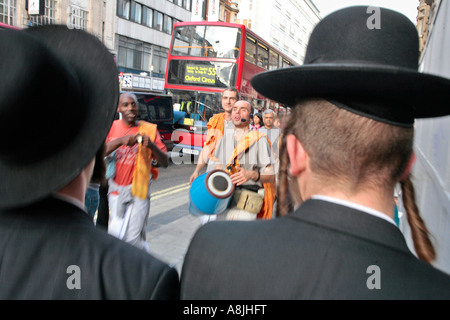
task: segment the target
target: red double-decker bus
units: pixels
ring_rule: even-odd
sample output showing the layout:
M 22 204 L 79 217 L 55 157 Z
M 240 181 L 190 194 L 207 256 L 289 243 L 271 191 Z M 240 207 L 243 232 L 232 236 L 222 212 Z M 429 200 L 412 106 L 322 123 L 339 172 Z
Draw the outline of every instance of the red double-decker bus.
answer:
M 0 21 L 0 30 L 5 29 L 9 29 L 20 30 L 22 29 L 8 24 L 2 23 Z
M 169 53 L 165 83 L 165 88 L 168 94 L 172 96 L 176 107 L 181 110 L 174 113 L 175 126 L 176 130 L 172 136 L 174 143 L 174 151 L 183 154 L 199 155 L 205 141 L 206 133 L 206 123 L 212 115 L 223 111 L 221 107 L 221 92 L 228 87 L 236 87 L 241 94 L 241 98 L 250 101 L 256 109 L 279 107 L 275 103 L 258 94 L 252 87 L 250 81 L 253 76 L 259 72 L 298 65 L 244 25 L 219 22 L 202 22 L 181 22 L 175 24 Z

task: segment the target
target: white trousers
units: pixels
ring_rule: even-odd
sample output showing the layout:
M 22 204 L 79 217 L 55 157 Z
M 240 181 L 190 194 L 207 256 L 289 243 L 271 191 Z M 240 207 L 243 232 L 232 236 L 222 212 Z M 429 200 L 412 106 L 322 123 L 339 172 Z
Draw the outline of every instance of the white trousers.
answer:
M 118 205 L 118 201 L 119 195 L 109 193 L 108 198 L 110 213 L 108 233 L 122 240 L 148 252 L 149 252 L 149 247 L 146 238 L 146 228 L 149 215 L 150 205 L 150 199 L 149 195 L 145 200 L 134 196 L 132 203 L 128 204 L 124 215 L 119 214 Z

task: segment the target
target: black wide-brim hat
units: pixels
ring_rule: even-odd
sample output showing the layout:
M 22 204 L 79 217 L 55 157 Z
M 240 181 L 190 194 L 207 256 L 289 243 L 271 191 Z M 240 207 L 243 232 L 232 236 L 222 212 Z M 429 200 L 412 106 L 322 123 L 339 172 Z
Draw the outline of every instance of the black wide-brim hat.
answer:
M 0 150 L 0 208 L 9 208 L 23 206 L 39 200 L 54 193 L 69 183 L 88 165 L 104 142 L 113 120 L 119 98 L 118 77 L 117 69 L 113 56 L 96 37 L 82 30 L 70 30 L 66 26 L 53 25 L 30 28 L 25 30 L 0 30 L 0 130 L 2 142 Z
M 310 37 L 303 65 L 261 73 L 254 76 L 251 83 L 258 92 L 268 98 L 292 107 L 301 100 L 315 97 L 325 98 L 337 106 L 367 117 L 393 125 L 409 127 L 413 125 L 415 118 L 426 118 L 450 115 L 450 80 L 439 76 L 418 72 L 419 49 L 418 34 L 414 25 L 406 16 L 388 9 L 359 6 L 342 9 L 327 16 L 317 24 Z

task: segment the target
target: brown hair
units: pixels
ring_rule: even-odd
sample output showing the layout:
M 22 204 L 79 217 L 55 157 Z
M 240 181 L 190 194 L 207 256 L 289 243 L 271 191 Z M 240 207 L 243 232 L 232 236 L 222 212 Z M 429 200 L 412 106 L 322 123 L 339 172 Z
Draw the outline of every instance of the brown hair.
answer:
M 412 153 L 414 129 L 394 126 L 357 115 L 346 110 L 337 107 L 323 99 L 309 99 L 301 102 L 294 108 L 287 121 L 280 147 L 280 156 L 279 179 L 277 194 L 277 215 L 284 216 L 302 201 L 300 191 L 291 192 L 297 185 L 289 175 L 289 159 L 286 147 L 286 137 L 291 134 L 297 137 L 310 157 L 311 168 L 318 180 L 324 183 L 337 185 L 343 188 L 344 192 L 353 193 L 362 186 L 373 188 L 382 188 L 393 189 L 405 170 Z M 404 190 L 403 195 L 404 205 L 412 231 L 416 251 L 420 259 L 429 262 L 434 258 L 434 249 L 428 237 L 428 232 L 420 216 L 416 205 L 411 181 L 402 184 Z
M 402 190 L 402 198 L 410 227 L 415 250 L 420 259 L 426 262 L 431 263 L 436 257 L 436 253 L 429 237 L 429 232 L 424 222 L 419 213 L 419 211 L 415 201 L 415 197 L 414 186 L 409 175 L 405 180 L 400 182 Z
M 227 88 L 222 91 L 222 96 L 223 94 L 223 93 L 228 91 L 233 92 L 235 92 L 236 93 L 237 101 L 241 100 L 240 99 L 240 94 L 238 90 L 234 87 L 229 87 Z

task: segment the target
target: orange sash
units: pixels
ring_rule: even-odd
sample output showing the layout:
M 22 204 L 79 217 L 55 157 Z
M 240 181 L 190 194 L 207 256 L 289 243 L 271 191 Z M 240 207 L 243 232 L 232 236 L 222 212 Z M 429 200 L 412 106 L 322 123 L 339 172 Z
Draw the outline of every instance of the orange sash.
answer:
M 152 166 L 152 150 L 140 144 L 138 148 L 136 159 L 136 165 L 135 169 L 133 173 L 133 178 L 131 190 L 132 195 L 138 197 L 142 199 L 146 199 L 148 192 L 148 187 L 150 179 L 150 172 L 152 175 L 152 179 L 156 180 L 158 176 L 158 169 Z M 151 141 L 155 141 L 156 135 L 157 126 L 153 124 L 143 121 L 139 121 L 139 132 L 141 135 L 145 135 L 149 136 Z
M 211 158 L 214 153 L 216 147 L 218 143 L 222 137 L 224 132 L 225 122 L 225 113 L 221 113 L 215 115 L 211 117 L 207 125 L 207 136 L 205 145 L 210 146 L 210 153 L 208 156 Z M 222 135 L 218 138 L 216 136 L 220 131 Z
M 268 139 L 267 135 L 258 131 L 250 131 L 241 139 L 230 157 L 226 166 L 227 169 L 231 164 L 238 168 L 240 165 L 239 160 L 245 152 L 247 150 L 262 137 L 266 137 L 269 144 L 271 146 L 270 140 Z M 257 216 L 258 219 L 271 219 L 272 217 L 273 206 L 275 201 L 276 193 L 275 183 L 263 183 L 264 191 L 264 195 L 263 204 L 261 209 Z

